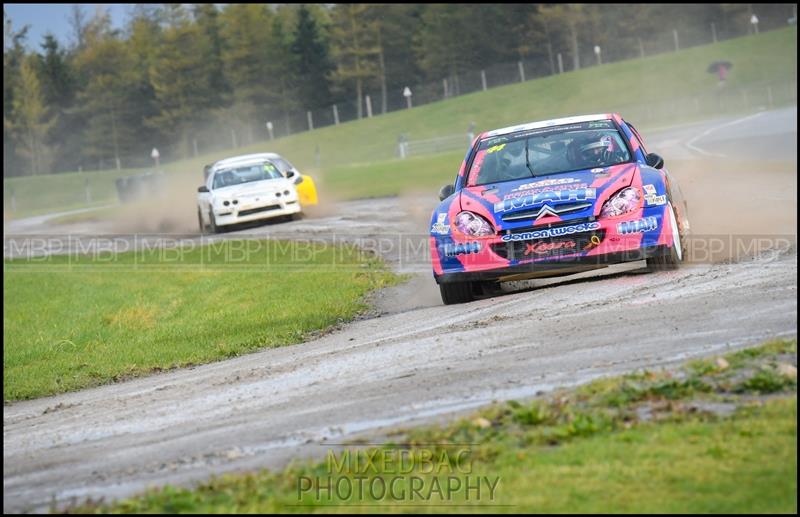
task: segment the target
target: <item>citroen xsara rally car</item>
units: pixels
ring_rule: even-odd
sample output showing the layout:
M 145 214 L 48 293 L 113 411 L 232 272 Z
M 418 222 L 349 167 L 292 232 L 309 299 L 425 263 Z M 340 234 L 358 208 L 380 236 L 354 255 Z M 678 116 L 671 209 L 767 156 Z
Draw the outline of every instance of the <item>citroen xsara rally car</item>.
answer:
M 317 195 L 314 183 L 310 177 L 302 175 L 287 161 L 275 153 L 259 153 L 228 158 L 204 167 L 205 184 L 198 188 L 197 201 L 197 210 L 198 222 L 201 232 L 208 230 L 212 233 L 218 232 L 220 228 L 239 223 L 284 216 L 292 217 L 302 211 L 302 206 L 317 204 Z
M 466 302 L 503 281 L 570 274 L 606 266 L 610 264 L 645 259 L 650 269 L 673 269 L 683 260 L 685 241 L 689 227 L 686 204 L 674 179 L 666 171 L 662 157 L 648 152 L 637 130 L 615 113 L 543 121 L 485 132 L 475 139 L 462 164 L 454 185 L 446 185 L 440 192 L 440 205 L 433 211 L 430 229 L 430 246 L 434 276 L 445 304 Z

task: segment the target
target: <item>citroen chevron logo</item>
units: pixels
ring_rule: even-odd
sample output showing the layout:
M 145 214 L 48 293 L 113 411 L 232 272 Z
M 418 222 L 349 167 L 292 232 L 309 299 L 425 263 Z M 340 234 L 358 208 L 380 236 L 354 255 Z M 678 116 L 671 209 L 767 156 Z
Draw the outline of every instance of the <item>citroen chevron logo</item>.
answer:
M 582 210 L 593 205 L 590 203 L 581 203 L 579 204 L 571 204 L 559 207 L 552 207 L 547 204 L 543 205 L 538 211 L 528 211 L 518 214 L 503 216 L 504 222 L 534 218 L 536 221 L 545 216 L 559 216 L 562 214 Z
M 552 208 L 549 205 L 545 204 L 539 211 L 535 216 L 535 220 L 548 216 L 558 216 L 559 211 Z

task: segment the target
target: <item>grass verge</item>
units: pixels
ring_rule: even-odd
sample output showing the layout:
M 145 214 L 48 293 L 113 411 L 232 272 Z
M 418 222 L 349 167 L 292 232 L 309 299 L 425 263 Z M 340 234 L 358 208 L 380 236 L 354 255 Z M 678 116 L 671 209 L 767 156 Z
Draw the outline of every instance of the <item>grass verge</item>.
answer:
M 166 369 L 206 363 L 265 348 L 299 343 L 312 333 L 349 319 L 366 308 L 362 298 L 370 290 L 394 283 L 397 277 L 387 271 L 379 260 L 350 246 L 334 247 L 320 243 L 265 241 L 226 241 L 205 246 L 195 245 L 177 249 L 149 249 L 118 254 L 64 255 L 26 261 L 5 260 L 3 281 L 4 295 L 4 401 L 27 399 L 81 389 Z
M 109 505 L 91 501 L 67 510 L 78 512 L 166 513 L 187 512 L 209 513 L 463 511 L 559 513 L 705 513 L 796 512 L 797 451 L 796 340 L 779 340 L 719 358 L 691 362 L 675 372 L 645 372 L 596 381 L 577 389 L 563 390 L 533 401 L 496 404 L 449 425 L 425 427 L 391 434 L 392 442 L 384 446 L 346 449 L 358 462 L 346 461 L 344 451 L 330 452 L 325 462 L 294 464 L 282 471 L 220 476 L 191 489 L 167 487 Z M 347 495 L 345 487 L 363 486 Z M 332 489 L 315 491 L 329 482 Z M 482 496 L 474 489 L 481 484 Z

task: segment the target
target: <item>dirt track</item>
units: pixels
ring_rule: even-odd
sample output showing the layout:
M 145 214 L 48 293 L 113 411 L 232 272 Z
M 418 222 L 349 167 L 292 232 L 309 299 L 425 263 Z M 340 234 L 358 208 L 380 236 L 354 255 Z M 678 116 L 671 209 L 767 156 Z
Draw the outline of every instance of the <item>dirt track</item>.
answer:
M 797 335 L 796 146 L 791 170 L 777 166 L 757 175 L 731 165 L 727 171 L 708 167 L 707 157 L 684 146 L 719 121 L 674 132 L 662 142 L 650 137 L 649 146 L 664 155 L 670 168 L 670 147 L 686 152 L 672 169 L 689 200 L 695 235 L 723 237 L 745 233 L 771 237 L 731 261 L 699 260 L 676 271 L 648 274 L 636 263 L 565 279 L 532 282 L 533 289 L 457 306 L 442 306 L 423 256 L 387 246 L 381 250 L 397 270 L 415 273 L 410 283 L 374 295 L 379 316 L 362 320 L 315 341 L 110 386 L 6 406 L 4 413 L 4 511 L 45 510 L 52 497 L 63 502 L 74 496 L 126 496 L 152 485 L 205 479 L 212 473 L 283 465 L 291 457 L 324 455 L 326 442 L 340 442 L 355 435 L 455 414 L 495 400 L 527 398 L 542 390 L 636 369 L 666 366 L 690 358 L 755 344 L 770 337 Z M 277 235 L 289 230 L 296 237 L 337 236 L 379 248 L 398 236 L 424 233 L 430 208 L 436 201 L 432 199 L 387 199 L 344 203 L 331 213 L 288 224 L 234 232 L 224 237 Z M 692 145 L 711 153 L 715 147 L 699 138 Z M 727 128 L 710 133 L 718 138 Z M 733 151 L 748 153 L 740 144 Z

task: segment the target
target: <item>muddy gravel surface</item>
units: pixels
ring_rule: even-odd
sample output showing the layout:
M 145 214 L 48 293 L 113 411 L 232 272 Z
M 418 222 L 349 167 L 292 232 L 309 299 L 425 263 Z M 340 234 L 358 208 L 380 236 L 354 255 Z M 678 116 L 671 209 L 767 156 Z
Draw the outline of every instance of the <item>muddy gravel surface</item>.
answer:
M 321 208 L 300 221 L 240 229 L 213 239 L 283 237 L 357 243 L 382 255 L 394 270 L 409 274 L 409 282 L 372 294 L 373 310 L 360 319 L 310 342 L 79 392 L 5 405 L 4 411 L 4 511 L 46 511 L 51 503 L 62 504 L 87 497 L 118 498 L 166 483 L 187 485 L 223 472 L 282 467 L 292 458 L 322 458 L 330 446 L 361 436 L 379 436 L 388 429 L 452 417 L 493 401 L 528 398 L 550 389 L 643 368 L 663 368 L 691 358 L 722 353 L 777 337 L 797 336 L 796 147 L 789 168 L 776 167 L 760 176 L 739 170 L 729 173 L 739 186 L 720 198 L 723 171 L 708 167 L 708 160 L 724 160 L 689 148 L 724 154 L 731 149 L 697 137 L 707 131 L 718 139 L 730 127 L 740 140 L 744 128 L 771 120 L 768 114 L 716 130 L 733 119 L 672 130 L 662 139 L 647 139 L 652 151 L 659 143 L 669 166 L 670 150 L 684 152 L 682 170 L 672 169 L 692 206 L 712 206 L 690 213 L 698 245 L 708 244 L 709 236 L 734 240 L 749 235 L 748 246 L 714 255 L 694 253 L 692 262 L 675 271 L 648 273 L 640 261 L 575 276 L 505 285 L 505 293 L 458 306 L 443 306 L 430 273 L 424 239 L 435 195 L 354 201 Z M 23 250 L 19 242 L 33 235 L 69 236 L 67 246 L 42 247 L 42 253 L 70 251 L 75 236 L 116 235 L 111 227 L 53 228 L 40 221 L 6 228 L 6 257 L 14 237 L 17 254 Z M 731 204 L 748 210 L 746 233 L 726 217 L 713 217 Z M 197 243 L 202 238 L 188 232 L 169 234 L 176 242 Z M 768 209 L 754 210 L 774 197 Z

